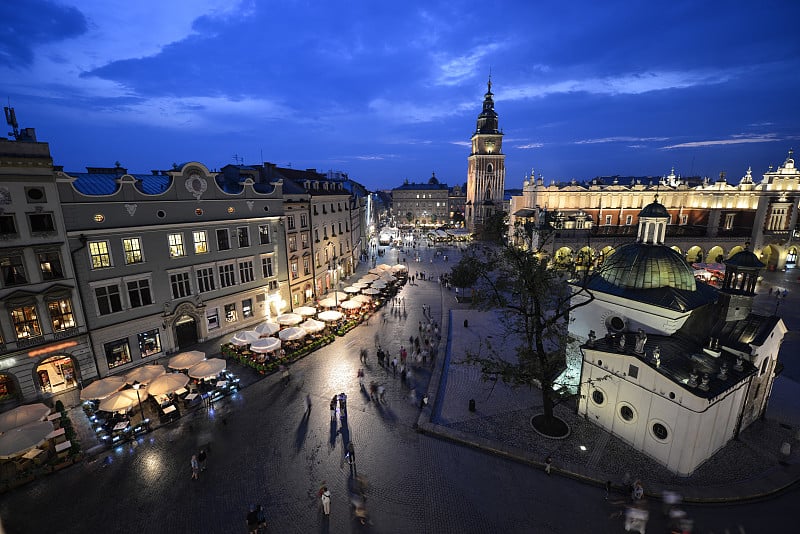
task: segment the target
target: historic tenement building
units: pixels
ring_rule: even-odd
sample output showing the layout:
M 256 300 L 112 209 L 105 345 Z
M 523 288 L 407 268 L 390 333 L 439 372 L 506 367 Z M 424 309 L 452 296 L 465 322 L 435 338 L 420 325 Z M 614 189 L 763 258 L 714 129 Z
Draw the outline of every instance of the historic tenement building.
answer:
M 587 183 L 545 184 L 543 178 L 532 176 L 524 181 L 522 195 L 512 198 L 509 212 L 512 229 L 518 222 L 533 221 L 537 226 L 546 222 L 556 228 L 553 239 L 545 245 L 556 262 L 581 266 L 592 264 L 608 256 L 611 251 L 635 235 L 639 211 L 656 197 L 668 212 L 666 233 L 671 247 L 690 262 L 717 262 L 732 256 L 748 246 L 770 270 L 796 266 L 798 247 L 797 216 L 800 197 L 800 174 L 791 151 L 783 164 L 764 173 L 760 181 L 755 181 L 749 168 L 738 184 L 728 183 L 724 176 L 715 181 L 705 179 L 692 183 L 672 173 L 665 177 L 652 179 L 596 179 Z
M 89 168 L 87 172 L 56 172 L 65 223 L 100 376 L 127 371 L 132 367 L 209 338 L 218 337 L 275 316 L 290 308 L 284 243 L 282 183 L 256 183 L 254 175 L 211 172 L 202 163 L 190 162 L 171 170 L 135 175 L 122 168 Z
M 484 99 L 483 108 L 477 120 L 477 127 L 471 138 L 471 152 L 468 158 L 467 185 L 464 212 L 466 227 L 473 232 L 479 231 L 486 218 L 503 210 L 503 202 L 505 182 L 505 156 L 502 150 L 503 133 L 498 124 L 498 115 L 495 111 L 490 79 Z
M 449 191 L 447 185 L 439 183 L 434 173 L 427 183 L 405 183 L 398 187 L 392 189 L 392 211 L 396 225 L 401 226 L 407 225 L 416 226 L 434 226 L 450 223 L 449 202 Z
M 0 411 L 74 387 L 98 375 L 89 338 L 87 324 L 78 288 L 84 281 L 75 274 L 72 262 L 73 252 L 62 217 L 54 171 L 48 143 L 37 142 L 34 130 L 29 128 L 17 131 L 15 125 L 14 140 L 0 138 L 0 300 Z

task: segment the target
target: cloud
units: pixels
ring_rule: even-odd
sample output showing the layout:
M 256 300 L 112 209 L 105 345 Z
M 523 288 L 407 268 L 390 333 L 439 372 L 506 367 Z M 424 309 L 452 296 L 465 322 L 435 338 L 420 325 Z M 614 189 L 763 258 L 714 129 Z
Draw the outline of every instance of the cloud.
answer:
M 513 86 L 498 89 L 497 100 L 520 100 L 543 97 L 555 94 L 561 94 L 583 92 L 593 94 L 609 95 L 613 96 L 629 94 L 636 95 L 658 90 L 677 89 L 724 83 L 737 75 L 734 71 L 652 71 L 638 74 L 626 74 L 601 78 L 571 79 L 546 83 L 536 83 Z
M 596 144 L 609 143 L 624 142 L 622 143 L 640 142 L 665 141 L 668 137 L 642 137 L 612 136 L 614 137 L 598 138 L 575 141 L 574 144 Z
M 530 149 L 541 148 L 545 145 L 542 143 L 527 143 L 529 144 L 517 145 L 516 144 L 515 148 L 522 149 Z
M 372 161 L 390 159 L 397 159 L 399 156 L 395 154 L 379 154 L 375 155 L 365 155 L 355 156 L 355 159 L 365 161 Z
M 459 84 L 463 81 L 471 78 L 475 75 L 476 67 L 484 57 L 501 49 L 502 45 L 498 43 L 477 46 L 464 55 L 450 57 L 442 53 L 434 54 L 434 59 L 436 62 L 435 68 L 439 71 L 438 76 L 434 81 L 435 85 L 444 86 L 454 86 Z
M 464 102 L 454 105 L 443 102 L 423 106 L 415 101 L 394 102 L 383 98 L 375 98 L 368 103 L 368 109 L 383 119 L 399 123 L 420 123 L 429 122 L 458 114 L 475 108 L 475 102 Z
M 738 144 L 759 143 L 779 141 L 778 137 L 774 134 L 755 135 L 737 134 L 728 139 L 697 141 L 683 143 L 661 147 L 663 150 L 682 148 L 692 148 L 712 146 L 733 145 Z
M 458 146 L 471 147 L 471 141 L 450 141 L 450 144 L 456 145 Z

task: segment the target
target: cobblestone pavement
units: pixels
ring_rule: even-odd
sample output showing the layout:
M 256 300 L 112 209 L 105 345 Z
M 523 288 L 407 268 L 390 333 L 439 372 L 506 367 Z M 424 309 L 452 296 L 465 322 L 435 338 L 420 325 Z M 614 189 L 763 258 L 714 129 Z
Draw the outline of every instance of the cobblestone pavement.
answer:
M 655 484 L 672 482 L 668 473 L 586 422 L 564 404 L 557 411 L 573 427 L 571 438 L 555 443 L 533 433 L 528 421 L 537 410 L 536 392 L 511 391 L 505 385 L 483 383 L 473 369 L 449 365 L 441 355 L 432 369 L 420 369 L 413 378 L 416 395 L 428 390 L 433 406 L 422 411 L 410 400 L 411 390 L 378 365 L 374 356 L 375 336 L 394 356 L 423 319 L 422 304 L 430 305 L 430 316 L 449 330 L 450 308 L 461 314 L 465 308 L 435 282 L 420 281 L 401 290 L 405 308 L 388 306 L 386 322 L 377 318 L 293 365 L 291 383 L 284 388 L 277 376 L 261 377 L 240 368 L 244 390 L 216 404 L 213 411 L 198 410 L 139 439 L 3 495 L 0 512 L 7 533 L 50 532 L 76 533 L 93 532 L 245 532 L 244 516 L 251 503 L 265 504 L 271 532 L 358 532 L 364 529 L 353 520 L 348 494 L 354 481 L 344 457 L 344 443 L 354 441 L 357 473 L 368 479 L 367 506 L 371 516 L 370 532 L 507 533 L 623 532 L 622 522 L 607 518 L 616 509 L 606 500 L 603 488 L 558 475 L 566 468 L 604 480 L 629 470 Z M 762 442 L 774 443 L 776 428 L 768 421 L 734 445 L 734 454 L 710 461 L 691 483 L 725 483 L 726 470 L 746 479 L 775 456 Z M 356 375 L 360 347 L 371 350 L 365 378 L 385 383 L 388 403 L 378 405 L 359 391 Z M 333 393 L 348 392 L 348 416 L 345 425 L 330 422 L 329 402 Z M 210 445 L 208 468 L 197 481 L 190 480 L 189 457 L 204 445 Z M 423 263 L 408 263 L 412 271 L 446 271 L 450 266 L 440 261 L 429 263 L 433 250 L 423 250 Z M 332 491 L 332 515 L 324 519 L 316 491 L 325 482 Z M 737 524 L 731 513 L 698 509 L 719 523 L 733 527 Z M 545 476 L 539 463 L 549 453 L 555 458 L 556 476 Z M 459 320 L 446 340 L 471 341 Z M 666 531 L 665 519 L 653 513 L 648 532 Z M 432 412 L 440 433 L 418 432 L 415 425 L 428 426 Z M 309 417 L 304 417 L 304 400 L 307 393 L 314 403 Z M 469 397 L 478 400 L 476 414 L 466 410 Z M 768 515 L 776 525 L 789 511 Z M 210 356 L 219 345 L 218 339 L 205 347 Z M 395 263 L 394 251 L 383 261 Z M 589 451 L 580 451 L 579 444 L 589 444 Z M 493 335 L 487 329 L 472 335 Z

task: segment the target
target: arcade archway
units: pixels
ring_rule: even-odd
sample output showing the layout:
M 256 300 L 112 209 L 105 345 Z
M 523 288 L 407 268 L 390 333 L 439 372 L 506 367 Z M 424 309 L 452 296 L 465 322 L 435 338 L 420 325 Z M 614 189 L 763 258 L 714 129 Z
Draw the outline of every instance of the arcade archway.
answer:
M 730 258 L 736 254 L 744 250 L 744 247 L 740 246 L 735 246 L 730 250 L 728 255 L 727 258 Z
M 686 260 L 690 263 L 701 263 L 705 260 L 705 256 L 704 252 L 702 248 L 698 246 L 693 246 L 686 251 Z
M 708 252 L 705 260 L 709 263 L 719 263 L 723 261 L 725 257 L 723 248 L 719 246 L 713 246 Z

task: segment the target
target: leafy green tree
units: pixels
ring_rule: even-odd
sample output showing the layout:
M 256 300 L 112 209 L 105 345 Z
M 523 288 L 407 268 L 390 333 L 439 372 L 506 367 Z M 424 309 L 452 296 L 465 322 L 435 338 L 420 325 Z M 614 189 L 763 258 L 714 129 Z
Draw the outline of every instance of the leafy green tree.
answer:
M 562 435 L 566 430 L 566 425 L 554 416 L 554 408 L 559 401 L 556 379 L 564 367 L 568 332 L 569 315 L 571 311 L 592 301 L 594 297 L 588 290 L 579 288 L 574 294 L 562 274 L 548 268 L 548 258 L 541 254 L 541 248 L 534 250 L 492 243 L 477 243 L 468 248 L 460 261 L 452 268 L 451 281 L 456 287 L 473 288 L 473 305 L 484 310 L 496 310 L 505 333 L 502 346 L 496 346 L 487 339 L 478 350 L 467 354 L 467 362 L 480 366 L 484 379 L 499 379 L 512 386 L 538 387 L 541 392 L 543 415 L 533 418 L 538 430 L 550 435 Z M 583 293 L 587 296 L 576 304 L 570 299 L 576 293 Z M 503 358 L 503 354 L 513 354 L 517 358 Z
M 480 237 L 482 241 L 487 241 L 492 243 L 501 244 L 506 242 L 508 223 L 508 217 L 507 213 L 501 211 L 497 211 L 486 217 L 483 224 Z

